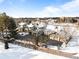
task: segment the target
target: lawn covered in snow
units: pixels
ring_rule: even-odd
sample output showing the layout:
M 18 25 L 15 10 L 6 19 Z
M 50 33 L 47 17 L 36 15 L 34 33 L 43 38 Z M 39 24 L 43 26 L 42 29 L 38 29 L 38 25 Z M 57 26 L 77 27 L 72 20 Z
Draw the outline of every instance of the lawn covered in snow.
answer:
M 35 50 L 23 47 L 11 44 L 9 44 L 10 48 L 6 50 L 5 48 L 4 50 L 4 44 L 0 42 L 0 59 L 71 59 L 66 57 L 60 56 L 59 56 L 47 53 L 42 52 Z
M 75 33 L 72 34 L 72 38 L 67 45 L 67 47 L 61 49 L 61 51 L 73 53 L 78 53 L 74 56 L 78 56 L 79 58 L 79 30 L 76 30 Z

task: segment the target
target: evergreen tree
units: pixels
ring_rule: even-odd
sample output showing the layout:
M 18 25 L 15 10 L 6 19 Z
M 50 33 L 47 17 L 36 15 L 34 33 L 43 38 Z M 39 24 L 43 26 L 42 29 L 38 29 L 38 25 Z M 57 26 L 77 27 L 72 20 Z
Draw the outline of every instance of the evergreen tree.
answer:
M 5 32 L 6 33 L 5 38 L 3 35 L 5 45 L 5 49 L 8 49 L 9 48 L 8 43 L 10 38 L 13 37 L 14 38 L 16 34 L 16 30 L 15 32 L 16 26 L 15 21 L 13 20 L 14 19 L 6 15 L 6 13 L 2 13 L 1 15 L 0 13 L 0 32 L 1 30 L 3 34 Z M 8 34 L 9 32 L 10 34 L 11 35 Z

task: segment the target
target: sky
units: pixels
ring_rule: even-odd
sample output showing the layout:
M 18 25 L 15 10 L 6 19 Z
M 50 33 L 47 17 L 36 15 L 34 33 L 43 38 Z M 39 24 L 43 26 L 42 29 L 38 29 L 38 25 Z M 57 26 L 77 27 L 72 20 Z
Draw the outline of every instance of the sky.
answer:
M 6 14 L 12 17 L 54 17 L 69 16 L 73 16 L 71 17 L 75 16 L 79 16 L 79 0 L 0 0 L 0 13 L 4 12 L 8 13 Z

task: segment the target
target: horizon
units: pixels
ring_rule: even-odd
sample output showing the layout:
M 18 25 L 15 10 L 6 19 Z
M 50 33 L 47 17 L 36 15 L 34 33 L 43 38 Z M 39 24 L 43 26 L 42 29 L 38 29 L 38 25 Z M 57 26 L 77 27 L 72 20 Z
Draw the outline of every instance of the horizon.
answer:
M 8 15 L 15 18 L 26 18 L 24 17 L 38 18 L 53 17 L 78 17 L 79 13 L 79 7 L 78 9 L 79 5 L 79 0 L 49 0 L 51 1 L 47 0 L 0 0 L 0 12 L 6 12 L 7 14 Z

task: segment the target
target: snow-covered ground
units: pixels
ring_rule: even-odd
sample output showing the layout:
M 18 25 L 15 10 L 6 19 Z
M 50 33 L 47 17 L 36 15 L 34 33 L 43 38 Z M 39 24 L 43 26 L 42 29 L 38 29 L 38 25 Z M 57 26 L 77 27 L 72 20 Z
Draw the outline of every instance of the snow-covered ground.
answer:
M 70 30 L 69 33 L 74 32 L 72 34 L 72 38 L 67 45 L 67 47 L 60 47 L 60 51 L 72 53 L 76 53 L 77 54 L 73 56 L 78 56 L 79 58 L 79 30 L 76 29 L 72 27 L 68 30 Z M 48 46 L 48 48 L 58 50 L 57 46 Z
M 6 50 L 4 48 L 4 44 L 0 42 L 0 59 L 71 59 L 71 58 L 60 56 L 47 53 L 35 50 L 23 47 L 11 44 L 9 44 L 10 48 Z M 70 41 L 67 45 L 67 47 L 61 48 L 61 51 L 73 53 L 78 53 L 74 56 L 79 56 L 79 31 L 74 30 L 76 31 L 73 35 L 72 39 Z M 57 49 L 57 47 L 55 46 L 48 46 L 52 49 L 55 49 L 53 48 Z M 46 29 L 50 29 L 52 28 L 55 29 L 51 26 L 50 26 Z M 27 34 L 25 33 L 18 33 L 21 34 Z
M 64 48 L 63 47 L 61 51 L 73 53 L 78 53 L 74 56 L 78 56 L 79 58 L 79 30 L 76 30 L 74 34 L 72 34 L 73 37 L 72 38 L 67 45 L 68 46 Z
M 0 59 L 71 59 L 66 57 L 60 56 L 59 56 L 47 53 L 42 52 L 35 50 L 27 48 L 26 48 L 19 46 L 11 44 L 9 44 L 10 48 L 6 50 L 4 48 L 4 44 L 0 42 Z

